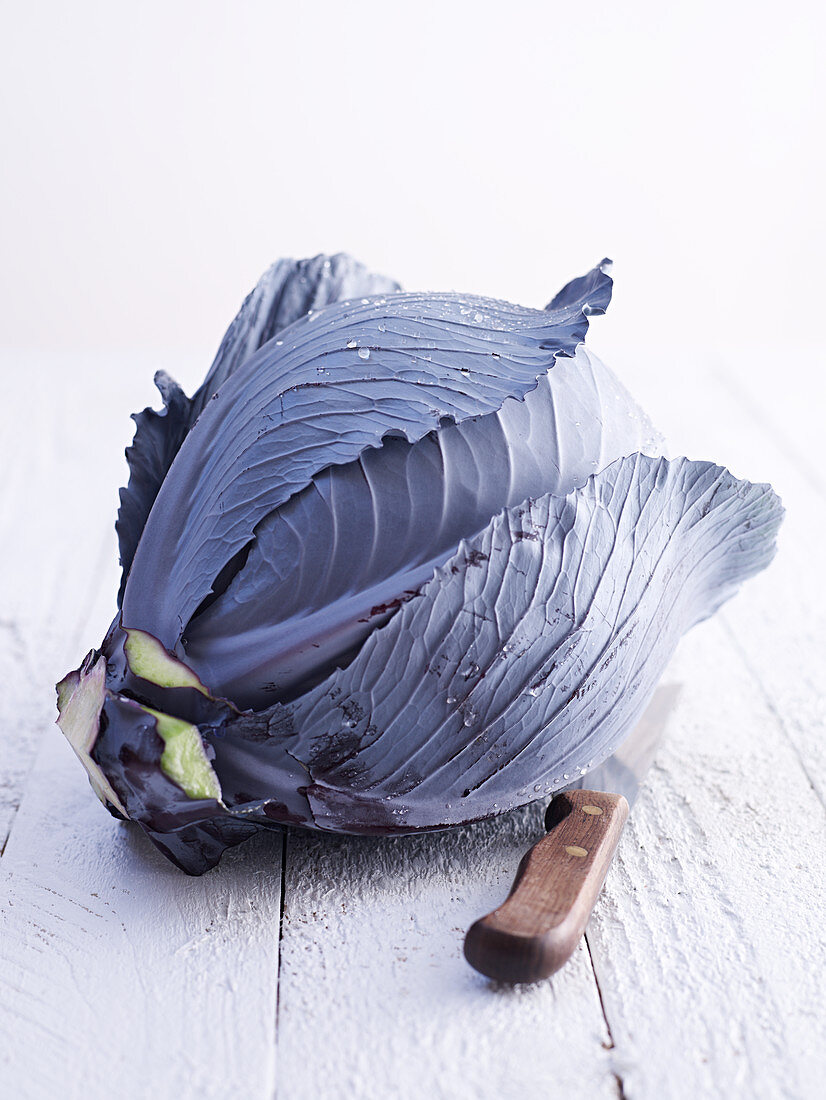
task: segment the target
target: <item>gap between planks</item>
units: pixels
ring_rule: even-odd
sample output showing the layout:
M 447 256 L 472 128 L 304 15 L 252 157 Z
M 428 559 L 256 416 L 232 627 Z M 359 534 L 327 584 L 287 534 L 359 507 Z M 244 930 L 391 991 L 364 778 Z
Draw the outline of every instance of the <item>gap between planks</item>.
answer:
M 593 953 L 590 942 L 587 928 L 582 940 L 587 950 L 591 968 L 608 1037 L 610 1049 L 617 1049 L 611 1026 L 594 961 Z M 627 1100 L 622 1076 L 615 1070 L 614 1077 L 616 1083 L 618 1100 Z
M 720 615 L 721 622 L 743 664 L 777 724 L 778 732 L 787 742 L 796 757 L 813 793 L 826 813 L 826 798 L 823 790 L 811 773 L 799 745 L 791 733 L 781 711 L 776 704 L 771 694 L 766 689 L 765 682 L 753 666 L 737 632 L 733 628 L 723 611 Z

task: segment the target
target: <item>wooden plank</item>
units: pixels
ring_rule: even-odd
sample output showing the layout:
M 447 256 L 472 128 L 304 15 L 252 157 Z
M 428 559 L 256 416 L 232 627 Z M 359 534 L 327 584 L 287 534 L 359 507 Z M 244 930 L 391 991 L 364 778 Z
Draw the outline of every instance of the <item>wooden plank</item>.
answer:
M 0 697 L 0 734 L 4 761 L 0 781 L 0 848 L 2 852 L 43 732 L 55 721 L 54 683 L 102 636 L 114 610 L 117 554 L 114 526 L 118 486 L 126 472 L 122 452 L 130 434 L 128 414 L 129 385 L 114 379 L 111 363 L 68 356 L 40 357 L 6 352 L 1 359 L 6 407 L 13 410 L 0 437 L 0 539 L 5 564 L 0 574 L 0 669 L 4 690 Z M 96 618 L 90 607 L 98 600 Z
M 543 833 L 539 806 L 488 823 L 435 835 L 395 839 L 337 838 L 294 833 L 290 836 L 286 869 L 278 1032 L 279 1096 L 296 1100 L 348 1097 L 454 1098 L 534 1095 L 616 1097 L 612 1053 L 587 951 L 583 942 L 569 965 L 550 981 L 522 987 L 496 986 L 471 969 L 461 956 L 465 928 L 505 897 L 521 854 Z
M 242 1095 L 269 1100 L 273 1087 L 281 838 L 269 835 L 228 854 L 220 871 L 189 879 L 153 850 L 136 828 L 111 820 L 94 797 L 69 747 L 55 735 L 47 740 L 38 758 L 1 865 L 4 878 L 0 941 L 0 1074 L 9 1095 L 82 1097 L 112 1095 L 131 1098 L 223 1097 L 236 1089 Z
M 826 606 L 818 580 L 819 559 L 812 551 L 826 536 L 826 516 L 817 492 L 782 439 L 713 372 L 695 359 L 664 357 L 656 370 L 653 359 L 636 363 L 627 380 L 671 440 L 673 453 L 724 462 L 739 476 L 772 481 L 789 508 L 776 561 L 711 622 L 687 637 L 672 671 L 687 684 L 671 741 L 660 755 L 650 787 L 631 819 L 630 835 L 639 847 L 625 846 L 588 936 L 608 1018 L 619 1051 L 628 1061 L 621 1071 L 625 1088 L 641 1095 L 737 1095 L 802 1097 L 819 1095 L 826 1064 L 822 1034 L 823 1000 L 817 976 L 823 969 L 825 951 L 815 915 L 823 909 L 822 859 L 825 816 L 814 792 L 823 793 L 822 669 L 826 658 Z
M 100 806 L 68 745 L 54 727 L 54 681 L 100 640 L 112 614 L 117 577 L 113 524 L 117 485 L 123 478 L 122 446 L 129 438 L 130 385 L 110 362 L 108 374 L 100 374 L 101 363 L 72 364 L 55 357 L 35 371 L 39 425 L 35 448 L 23 418 L 3 442 L 10 470 L 3 519 L 16 551 L 13 570 L 7 570 L 4 607 L 9 615 L 5 659 L 13 687 L 2 712 L 4 740 L 22 724 L 24 733 L 11 743 L 16 759 L 43 741 L 0 865 L 4 882 L 0 912 L 0 1076 L 10 1094 L 28 1096 L 219 1097 L 232 1089 L 269 1100 L 274 1086 L 274 1040 L 282 838 L 267 836 L 227 856 L 222 868 L 201 879 L 188 879 L 157 854 L 134 827 L 116 823 Z M 13 811 L 24 768 L 3 769 L 10 778 L 7 810 Z M 24 372 L 13 377 L 21 407 L 26 389 Z
M 823 413 L 826 408 L 826 378 L 813 371 L 810 380 L 788 378 L 783 386 L 771 386 L 768 371 L 784 368 L 767 357 L 748 364 L 758 376 L 748 389 L 743 378 L 747 362 L 738 356 L 716 373 L 722 395 L 723 417 L 739 426 L 734 436 L 738 463 L 758 469 L 771 463 L 772 477 L 787 509 L 780 541 L 780 553 L 770 572 L 760 580 L 760 599 L 735 602 L 725 615 L 736 644 L 783 728 L 797 750 L 812 785 L 826 806 L 826 599 L 823 594 L 823 566 L 826 543 L 826 463 L 822 457 Z M 815 354 L 801 357 L 801 363 L 817 363 Z
M 628 383 L 670 439 L 673 452 L 726 464 L 737 475 L 755 481 L 770 481 L 782 497 L 787 512 L 780 535 L 778 556 L 767 571 L 750 581 L 743 594 L 726 606 L 721 617 L 731 628 L 733 640 L 755 676 L 755 690 L 760 690 L 801 760 L 812 785 L 826 805 L 826 712 L 823 690 L 826 661 L 826 598 L 823 593 L 822 565 L 826 534 L 826 502 L 807 473 L 812 473 L 811 431 L 804 431 L 797 441 L 789 420 L 789 392 L 808 394 L 815 409 L 824 407 L 818 396 L 826 393 L 826 379 L 790 375 L 785 386 L 777 389 L 777 411 L 772 414 L 769 388 L 756 383 L 745 401 L 726 379 L 729 366 L 713 370 L 699 360 L 667 355 L 657 370 L 653 361 L 628 363 Z M 730 360 L 730 371 L 740 378 L 766 358 L 779 371 L 789 367 L 748 348 Z M 801 413 L 803 424 L 812 422 L 813 412 Z M 798 451 L 788 443 L 790 435 Z M 760 412 L 755 411 L 759 394 Z
M 801 1099 L 818 1096 L 826 1068 L 823 1039 L 821 977 L 826 960 L 820 918 L 826 901 L 821 868 L 826 838 L 826 819 L 793 751 L 720 623 L 712 620 L 687 637 L 668 674 L 685 684 L 677 712 L 649 783 L 631 816 L 627 836 L 587 933 L 627 1095 L 656 1097 L 737 1096 Z

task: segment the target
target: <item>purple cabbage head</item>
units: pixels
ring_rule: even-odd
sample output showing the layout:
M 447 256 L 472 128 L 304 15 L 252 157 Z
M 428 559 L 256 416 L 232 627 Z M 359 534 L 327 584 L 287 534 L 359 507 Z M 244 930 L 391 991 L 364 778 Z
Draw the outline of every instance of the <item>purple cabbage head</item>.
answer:
M 612 293 L 607 261 L 565 286 L 544 310 L 469 295 L 409 293 L 340 254 L 274 264 L 246 299 L 200 389 L 189 399 L 168 375 L 155 376 L 165 408 L 139 413 L 117 525 L 123 570 L 117 613 L 104 642 L 58 685 L 60 723 L 109 809 L 138 823 L 171 860 L 193 874 L 214 866 L 224 849 L 261 829 L 290 824 L 335 832 L 391 834 L 440 828 L 488 817 L 551 793 L 610 754 L 638 719 L 683 631 L 710 614 L 771 559 L 782 508 L 770 487 L 740 481 L 713 463 L 663 458 L 661 438 L 617 378 L 583 346 L 590 314 L 605 312 Z

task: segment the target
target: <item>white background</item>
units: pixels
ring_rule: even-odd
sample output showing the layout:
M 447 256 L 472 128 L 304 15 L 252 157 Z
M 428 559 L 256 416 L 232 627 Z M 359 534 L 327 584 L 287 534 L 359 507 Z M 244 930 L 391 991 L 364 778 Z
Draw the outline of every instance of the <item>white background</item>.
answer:
M 20 1099 L 274 1100 L 543 1097 L 818 1100 L 823 1093 L 823 852 L 826 845 L 826 610 L 821 552 L 826 540 L 826 478 L 823 473 L 823 25 L 813 3 L 614 1 L 453 5 L 216 3 L 0 0 L 0 559 L 0 1083 Z M 616 300 L 588 336 L 668 435 L 673 453 L 721 462 L 746 479 L 772 481 L 788 506 L 776 562 L 682 644 L 668 677 L 685 685 L 679 707 L 631 818 L 590 927 L 573 960 L 553 981 L 515 990 L 490 987 L 461 957 L 463 930 L 504 898 L 521 855 L 540 833 L 540 806 L 469 829 L 393 842 L 293 834 L 240 846 L 215 873 L 190 880 L 102 811 L 54 721 L 53 683 L 100 640 L 114 612 L 117 573 L 114 516 L 133 410 L 155 400 L 151 372 L 162 365 L 193 390 L 243 296 L 273 258 L 342 249 L 413 287 L 464 289 L 543 305 L 561 284 L 608 254 L 616 260 Z
M 144 400 L 150 400 L 152 368 L 166 365 L 190 389 L 199 381 L 242 297 L 274 258 L 346 250 L 412 288 L 469 290 L 538 305 L 607 253 L 615 259 L 617 284 L 612 316 L 594 330 L 595 349 L 630 359 L 639 340 L 661 342 L 664 369 L 671 350 L 747 344 L 770 353 L 810 341 L 809 325 L 823 307 L 824 92 L 820 6 L 813 2 L 625 2 L 393 3 L 141 2 L 4 2 L 0 54 L 2 177 L 0 181 L 0 344 L 16 349 L 139 352 Z

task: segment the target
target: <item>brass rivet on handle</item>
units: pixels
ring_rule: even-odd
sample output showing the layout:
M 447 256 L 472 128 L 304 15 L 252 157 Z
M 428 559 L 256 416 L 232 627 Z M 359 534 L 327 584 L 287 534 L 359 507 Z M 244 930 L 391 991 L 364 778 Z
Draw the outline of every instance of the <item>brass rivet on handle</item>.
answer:
M 589 815 L 601 815 L 604 813 L 603 809 L 597 806 L 589 804 L 582 807 L 583 812 Z
M 571 845 L 565 847 L 565 851 L 570 855 L 579 858 L 587 857 L 588 853 L 587 850 L 578 846 Z

